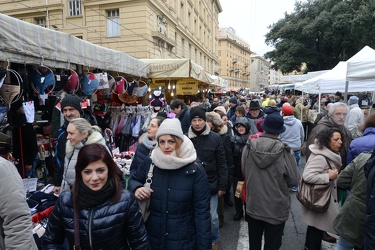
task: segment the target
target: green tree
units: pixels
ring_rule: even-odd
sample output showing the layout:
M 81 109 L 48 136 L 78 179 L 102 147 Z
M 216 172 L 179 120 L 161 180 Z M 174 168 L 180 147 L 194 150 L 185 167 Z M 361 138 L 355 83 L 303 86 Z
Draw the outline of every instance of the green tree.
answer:
M 302 64 L 306 64 L 306 71 L 313 71 L 329 69 L 333 68 L 339 61 L 347 60 L 366 45 L 375 48 L 375 27 L 373 24 L 375 20 L 375 0 L 309 0 L 305 2 L 296 1 L 294 11 L 292 14 L 285 13 L 284 18 L 269 26 L 269 31 L 266 35 L 265 43 L 275 48 L 274 50 L 266 53 L 264 56 L 274 62 L 273 68 L 279 69 L 284 73 L 288 73 L 294 71 L 300 72 Z

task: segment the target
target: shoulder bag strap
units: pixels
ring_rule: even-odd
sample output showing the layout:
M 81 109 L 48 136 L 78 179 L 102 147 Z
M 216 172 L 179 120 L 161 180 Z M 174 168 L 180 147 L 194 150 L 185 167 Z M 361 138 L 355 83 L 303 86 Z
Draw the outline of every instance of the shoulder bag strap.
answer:
M 333 170 L 332 169 L 331 165 L 328 159 L 326 157 L 327 164 L 328 162 L 329 169 Z
M 151 163 L 149 171 L 147 177 L 146 181 L 144 185 L 144 187 L 146 187 L 149 191 L 152 182 L 153 172 L 154 167 L 154 163 Z
M 79 250 L 81 249 L 80 244 L 79 225 L 79 217 L 78 210 L 77 210 L 75 202 L 73 201 L 74 220 L 74 244 L 73 249 L 75 250 Z

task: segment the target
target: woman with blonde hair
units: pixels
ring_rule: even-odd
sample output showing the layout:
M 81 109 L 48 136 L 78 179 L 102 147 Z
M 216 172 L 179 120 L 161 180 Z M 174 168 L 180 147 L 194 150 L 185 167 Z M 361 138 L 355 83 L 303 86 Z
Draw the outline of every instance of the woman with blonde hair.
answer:
M 74 182 L 75 178 L 75 167 L 77 160 L 78 154 L 80 150 L 84 145 L 96 143 L 104 145 L 107 150 L 109 151 L 104 138 L 99 127 L 95 125 L 93 127 L 85 118 L 75 118 L 69 122 L 67 129 L 67 137 L 65 161 L 61 185 L 62 191 L 66 190 L 70 190 Z

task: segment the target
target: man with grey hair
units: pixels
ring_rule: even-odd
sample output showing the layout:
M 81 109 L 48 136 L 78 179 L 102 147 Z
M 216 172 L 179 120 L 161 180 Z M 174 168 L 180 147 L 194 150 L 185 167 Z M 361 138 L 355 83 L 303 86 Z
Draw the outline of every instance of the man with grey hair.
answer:
M 306 157 L 306 161 L 307 161 L 311 153 L 309 149 L 309 145 L 313 144 L 317 134 L 323 130 L 329 128 L 337 128 L 341 130 L 343 134 L 343 144 L 340 150 L 340 154 L 342 161 L 343 167 L 347 166 L 346 165 L 346 161 L 347 153 L 352 137 L 350 131 L 344 126 L 349 110 L 348 106 L 344 103 L 340 102 L 335 102 L 330 108 L 327 116 L 323 117 L 314 128 L 311 132 L 306 143 L 306 149 L 305 153 Z

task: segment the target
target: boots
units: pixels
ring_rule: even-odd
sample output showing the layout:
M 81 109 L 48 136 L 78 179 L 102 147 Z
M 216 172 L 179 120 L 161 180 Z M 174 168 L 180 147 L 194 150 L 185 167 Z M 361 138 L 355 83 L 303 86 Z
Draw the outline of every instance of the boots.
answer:
M 219 215 L 218 219 L 219 217 L 219 228 L 222 228 L 224 224 L 224 215 Z

